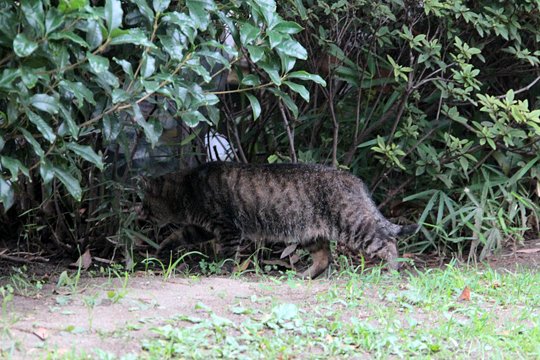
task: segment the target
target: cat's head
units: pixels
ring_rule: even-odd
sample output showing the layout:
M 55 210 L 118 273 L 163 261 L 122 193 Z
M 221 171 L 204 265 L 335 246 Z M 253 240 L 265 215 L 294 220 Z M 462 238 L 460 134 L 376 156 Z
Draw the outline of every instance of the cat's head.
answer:
M 174 215 L 171 210 L 170 202 L 175 200 L 166 196 L 169 192 L 168 190 L 171 186 L 167 177 L 163 176 L 157 177 L 141 177 L 140 182 L 140 186 L 143 191 L 142 213 L 145 218 L 162 223 L 166 223 L 170 222 Z
M 402 226 L 400 225 L 391 224 L 389 227 L 383 227 L 373 234 L 373 239 L 366 248 L 363 249 L 367 256 L 375 256 L 386 261 L 388 267 L 394 270 L 399 270 L 400 264 L 397 260 L 399 256 L 397 245 L 397 239 L 414 233 L 418 230 L 419 226 L 416 224 Z

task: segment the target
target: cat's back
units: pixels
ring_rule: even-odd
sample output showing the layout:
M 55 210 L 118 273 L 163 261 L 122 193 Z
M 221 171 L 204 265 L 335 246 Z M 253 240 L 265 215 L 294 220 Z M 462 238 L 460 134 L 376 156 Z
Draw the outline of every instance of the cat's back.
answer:
M 310 206 L 326 206 L 352 196 L 362 196 L 367 194 L 367 189 L 361 180 L 348 172 L 322 165 L 314 164 L 245 164 L 226 162 L 211 162 L 199 166 L 186 173 L 187 181 L 190 185 L 190 191 L 202 193 L 216 201 L 228 202 L 246 207 L 250 206 L 260 208 L 270 203 L 283 208 L 294 208 L 300 209 Z

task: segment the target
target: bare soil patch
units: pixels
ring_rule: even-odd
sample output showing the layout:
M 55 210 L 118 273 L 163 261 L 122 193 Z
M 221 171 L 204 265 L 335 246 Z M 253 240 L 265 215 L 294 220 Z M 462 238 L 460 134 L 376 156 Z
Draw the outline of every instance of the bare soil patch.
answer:
M 2 334 L 0 340 L 0 355 L 16 359 L 27 359 L 42 358 L 52 350 L 61 355 L 71 352 L 92 354 L 93 349 L 99 348 L 119 356 L 131 353 L 138 354 L 143 350 L 144 340 L 157 336 L 150 329 L 170 323 L 173 318 L 177 323 L 190 317 L 208 317 L 208 308 L 217 315 L 239 322 L 247 315 L 230 311 L 235 307 L 243 307 L 267 309 L 278 303 L 290 303 L 300 305 L 309 315 L 309 310 L 318 303 L 318 295 L 327 293 L 340 280 L 328 279 L 301 282 L 284 280 L 278 281 L 272 277 L 258 278 L 247 275 L 239 278 L 211 277 L 196 277 L 174 278 L 164 281 L 162 277 L 151 276 L 143 272 L 132 274 L 124 288 L 121 278 L 82 278 L 73 294 L 66 294 L 56 288 L 57 275 L 41 270 L 41 275 L 50 279 L 37 294 L 29 296 L 15 295 L 2 314 Z M 501 271 L 518 271 L 521 267 L 537 271 L 540 267 L 540 241 L 531 241 L 520 251 L 508 251 L 490 259 L 489 265 Z M 366 291 L 370 303 L 380 303 L 381 308 L 386 305 L 383 297 L 372 296 Z M 501 311 L 497 313 L 502 323 L 510 319 L 505 318 L 506 311 Z M 361 319 L 362 308 L 354 310 Z
M 248 278 L 236 279 L 218 277 L 202 278 L 175 278 L 164 282 L 162 278 L 143 276 L 130 278 L 125 297 L 114 303 L 108 299 L 107 291 L 117 291 L 122 285 L 119 280 L 111 281 L 105 278 L 83 279 L 79 285 L 80 291 L 70 297 L 56 293 L 53 285 L 46 285 L 41 292 L 39 297 L 28 297 L 16 296 L 13 303 L 9 305 L 8 315 L 13 321 L 13 325 L 9 327 L 10 336 L 3 338 L 0 347 L 7 350 L 10 346 L 9 342 L 17 342 L 17 350 L 12 354 L 14 358 L 36 358 L 44 355 L 43 350 L 57 349 L 60 354 L 70 351 L 74 348 L 91 353 L 92 349 L 99 348 L 119 355 L 141 352 L 141 339 L 155 336 L 148 330 L 153 327 L 165 324 L 167 320 L 179 315 L 205 317 L 207 313 L 204 308 L 209 307 L 217 315 L 234 320 L 235 315 L 230 312 L 230 308 L 248 302 L 250 307 L 258 303 L 250 301 L 253 297 L 260 299 L 259 306 L 266 306 L 277 301 L 300 304 L 304 306 L 316 300 L 316 294 L 327 290 L 332 281 L 320 280 L 294 288 L 284 284 L 276 284 L 270 281 L 252 281 Z M 96 298 L 97 304 L 93 307 L 88 305 L 88 297 Z

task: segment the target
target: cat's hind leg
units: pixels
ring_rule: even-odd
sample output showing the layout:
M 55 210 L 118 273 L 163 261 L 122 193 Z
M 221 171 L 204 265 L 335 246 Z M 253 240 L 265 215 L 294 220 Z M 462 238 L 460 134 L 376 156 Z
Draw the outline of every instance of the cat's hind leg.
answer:
M 323 273 L 328 267 L 330 263 L 331 259 L 331 255 L 330 246 L 329 242 L 325 239 L 317 239 L 312 245 L 308 245 L 307 249 L 310 253 L 312 260 L 312 265 L 299 276 L 305 278 L 314 279 Z
M 206 242 L 214 238 L 214 234 L 197 225 L 190 224 L 188 225 L 184 225 L 170 234 L 165 240 L 161 242 L 156 255 L 161 258 L 167 257 L 173 252 L 180 248 L 188 248 L 191 246 Z

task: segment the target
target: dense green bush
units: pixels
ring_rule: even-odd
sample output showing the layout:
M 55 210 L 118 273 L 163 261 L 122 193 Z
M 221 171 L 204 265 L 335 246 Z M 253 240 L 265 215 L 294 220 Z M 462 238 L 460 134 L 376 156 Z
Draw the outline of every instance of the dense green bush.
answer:
M 180 125 L 195 128 L 201 123 L 217 126 L 220 119 L 218 94 L 232 92 L 244 94 L 255 120 L 260 114 L 259 100 L 249 90 L 264 89 L 273 93 L 274 101 L 281 101 L 294 111 L 296 107 L 284 89 L 297 92 L 308 101 L 309 95 L 301 82 L 308 80 L 324 84 L 321 78 L 303 71 L 293 71 L 297 59 L 306 59 L 306 51 L 292 36 L 302 30 L 296 23 L 284 20 L 278 15 L 274 1 L 227 1 L 216 4 L 212 0 L 175 2 L 169 0 L 101 1 L 77 0 L 24 0 L 20 1 L 0 1 L 0 39 L 2 72 L 0 76 L 0 139 L 2 175 L 0 179 L 0 199 L 5 210 L 16 204 L 16 212 L 35 216 L 24 220 L 26 229 L 40 229 L 63 247 L 74 252 L 104 238 L 115 244 L 131 242 L 123 234 L 132 234 L 134 217 L 123 218 L 130 199 L 122 194 L 134 192 L 115 180 L 118 156 L 124 155 L 124 163 L 131 163 L 142 133 L 152 149 L 158 143 L 165 123 L 174 128 Z M 218 80 L 225 72 L 236 72 L 239 83 L 235 89 L 218 91 Z M 244 76 L 239 65 L 242 60 L 256 66 L 257 71 Z M 105 168 L 104 153 L 114 169 L 109 177 L 95 172 Z M 63 196 L 62 184 L 76 202 Z
M 540 110 L 539 106 L 540 4 L 536 1 L 507 2 L 483 1 L 340 1 L 293 0 L 285 2 L 241 0 L 220 1 L 116 0 L 36 0 L 14 1 L 0 0 L 0 165 L 0 199 L 6 209 L 5 222 L 17 219 L 30 245 L 59 247 L 74 253 L 91 245 L 106 255 L 118 243 L 130 251 L 141 238 L 150 244 L 155 236 L 143 237 L 130 207 L 138 196 L 128 181 L 132 173 L 118 170 L 121 166 L 131 170 L 137 151 L 167 145 L 177 149 L 197 141 L 208 125 L 226 136 L 238 161 L 296 161 L 328 163 L 347 168 L 366 179 L 387 214 L 423 223 L 422 235 L 408 248 L 415 251 L 435 248 L 441 252 L 469 250 L 470 257 L 484 256 L 507 241 L 521 241 L 529 231 L 538 232 Z M 186 153 L 164 152 L 166 162 L 179 162 Z
M 431 246 L 444 252 L 446 244 L 450 251 L 469 249 L 472 258 L 480 248 L 482 258 L 507 240 L 521 241 L 529 228 L 533 237 L 538 235 L 538 197 L 540 193 L 539 143 L 540 139 L 540 73 L 539 69 L 540 5 L 537 1 L 506 2 L 486 1 L 369 1 L 359 0 L 328 2 L 308 0 L 284 11 L 306 28 L 298 37 L 310 54 L 326 54 L 308 57 L 309 70 L 326 75 L 328 87 L 309 90 L 318 101 L 301 111 L 295 139 L 299 152 L 307 157 L 323 161 L 332 158 L 369 180 L 375 194 L 383 194 L 381 200 L 386 211 L 392 213 L 401 202 L 394 200 L 397 195 L 410 201 L 406 206 L 420 208 L 418 220 L 424 224 L 423 235 L 411 248 L 421 250 Z

